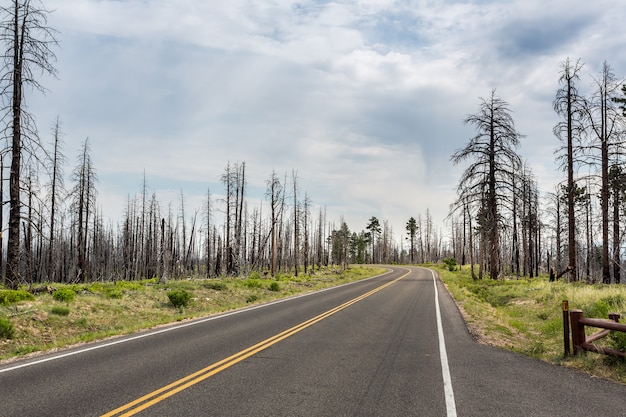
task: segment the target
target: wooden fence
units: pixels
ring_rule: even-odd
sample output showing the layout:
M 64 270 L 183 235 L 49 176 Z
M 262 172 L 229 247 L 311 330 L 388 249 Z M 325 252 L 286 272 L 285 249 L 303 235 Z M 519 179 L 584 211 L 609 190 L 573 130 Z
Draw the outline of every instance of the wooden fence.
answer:
M 573 354 L 576 355 L 586 351 L 591 351 L 603 354 L 626 358 L 626 352 L 602 346 L 595 345 L 594 342 L 607 336 L 612 331 L 626 332 L 626 324 L 619 324 L 620 314 L 614 313 L 609 313 L 609 319 L 585 318 L 582 310 L 573 310 L 568 314 L 569 307 L 567 301 L 563 301 L 564 342 L 564 353 L 566 357 L 570 354 L 569 343 L 569 329 L 571 323 L 571 339 L 573 347 Z M 591 335 L 586 335 L 585 326 L 603 329 Z

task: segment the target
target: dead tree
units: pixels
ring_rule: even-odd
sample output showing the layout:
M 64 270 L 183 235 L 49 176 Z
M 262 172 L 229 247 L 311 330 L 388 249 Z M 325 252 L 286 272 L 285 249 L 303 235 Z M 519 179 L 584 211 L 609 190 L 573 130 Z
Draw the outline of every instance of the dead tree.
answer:
M 12 0 L 9 5 L 0 7 L 0 42 L 5 48 L 2 55 L 4 62 L 0 79 L 2 86 L 2 94 L 5 104 L 4 108 L 5 135 L 10 138 L 11 164 L 9 183 L 10 202 L 6 281 L 7 287 L 16 288 L 20 279 L 19 263 L 20 255 L 20 240 L 21 198 L 20 194 L 22 159 L 23 152 L 34 149 L 37 141 L 37 132 L 34 119 L 26 109 L 25 94 L 27 86 L 43 92 L 44 88 L 37 80 L 36 73 L 55 75 L 56 70 L 53 64 L 55 57 L 52 49 L 56 44 L 55 31 L 48 26 L 47 21 L 49 13 L 38 0 Z
M 91 160 L 89 142 L 86 138 L 82 147 L 78 160 L 79 163 L 73 173 L 72 178 L 75 184 L 72 193 L 72 207 L 74 215 L 74 228 L 76 232 L 76 238 L 75 243 L 77 250 L 77 255 L 75 265 L 76 270 L 74 279 L 77 283 L 86 281 L 88 277 L 87 246 L 90 214 L 94 211 L 96 191 L 95 188 L 96 174 Z
M 451 158 L 454 164 L 470 159 L 474 160 L 464 172 L 458 186 L 459 201 L 465 200 L 479 206 L 479 223 L 483 231 L 481 244 L 488 254 L 488 270 L 492 279 L 499 278 L 501 271 L 501 261 L 500 234 L 502 221 L 501 216 L 501 209 L 505 201 L 514 192 L 514 179 L 521 166 L 521 160 L 516 151 L 521 136 L 516 130 L 508 103 L 497 97 L 494 89 L 488 99 L 482 99 L 478 112 L 467 117 L 464 122 L 474 126 L 477 134 L 471 139 L 466 147 L 455 152 Z
M 580 96 L 576 87 L 576 83 L 579 79 L 579 73 L 583 65 L 580 60 L 573 64 L 568 58 L 562 63 L 559 81 L 561 88 L 557 91 L 553 106 L 556 113 L 564 119 L 555 126 L 554 133 L 558 138 L 566 143 L 565 169 L 567 173 L 567 183 L 566 188 L 568 223 L 568 265 L 566 269 L 558 273 L 558 277 L 568 272 L 574 281 L 577 275 L 576 250 L 575 192 L 576 188 L 574 179 L 575 151 L 575 139 L 579 137 L 582 126 L 581 120 L 584 113 L 584 99 Z
M 268 197 L 270 201 L 271 219 L 270 227 L 271 243 L 270 268 L 272 277 L 274 277 L 277 269 L 278 243 L 277 235 L 278 233 L 277 227 L 279 222 L 283 191 L 283 186 L 274 170 L 270 177 L 267 181 L 266 197 Z

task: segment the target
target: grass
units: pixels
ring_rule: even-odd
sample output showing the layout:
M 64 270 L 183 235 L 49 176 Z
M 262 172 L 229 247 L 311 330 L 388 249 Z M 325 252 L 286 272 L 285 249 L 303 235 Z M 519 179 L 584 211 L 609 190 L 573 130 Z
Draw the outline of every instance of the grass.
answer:
M 178 321 L 205 316 L 242 307 L 358 280 L 384 272 L 383 268 L 353 266 L 344 271 L 332 269 L 323 269 L 311 274 L 300 274 L 296 277 L 288 274 L 279 274 L 273 280 L 256 274 L 252 277 L 213 279 L 190 279 L 171 281 L 161 284 L 155 279 L 137 281 L 99 282 L 83 284 L 41 284 L 41 288 L 54 287 L 52 292 L 41 292 L 34 296 L 26 292 L 7 292 L 1 289 L 0 320 L 3 324 L 0 334 L 0 360 L 23 356 L 30 353 L 46 351 L 79 343 L 92 341 L 116 335 L 129 334 L 140 330 Z M 168 293 L 190 293 L 191 297 L 186 305 L 173 306 Z M 2 337 L 5 333 L 12 337 Z
M 616 312 L 626 318 L 626 287 L 622 285 L 613 285 L 555 282 L 550 283 L 547 277 L 528 279 L 510 278 L 496 281 L 488 279 L 473 282 L 467 266 L 461 271 L 450 272 L 447 268 L 435 266 L 464 315 L 470 331 L 482 342 L 528 355 L 551 363 L 578 369 L 593 375 L 610 379 L 622 383 L 626 383 L 626 364 L 623 360 L 589 352 L 577 357 L 564 357 L 562 306 L 563 300 L 569 300 L 569 309 L 581 309 L 586 317 L 607 318 L 609 312 Z M 602 339 L 596 343 L 619 348 L 620 341 L 614 337 Z M 590 334 L 600 329 L 587 328 Z
M 0 318 L 0 360 L 134 332 L 139 330 L 177 321 L 204 316 L 357 280 L 381 273 L 383 268 L 355 267 L 343 271 L 328 269 L 297 276 L 279 274 L 273 280 L 254 272 L 250 277 L 215 279 L 188 279 L 160 284 L 155 280 L 67 285 L 53 284 L 59 293 L 39 293 L 34 297 L 24 291 L 8 293 L 1 289 Z M 569 300 L 570 309 L 582 309 L 586 317 L 606 318 L 609 312 L 617 312 L 626 318 L 626 286 L 619 285 L 550 283 L 547 278 L 472 281 L 467 268 L 452 272 L 446 266 L 428 265 L 437 270 L 462 311 L 471 332 L 482 342 L 528 355 L 551 363 L 574 368 L 626 384 L 626 362 L 590 352 L 582 356 L 564 358 L 563 353 L 562 300 Z M 173 291 L 188 292 L 192 295 L 186 308 L 177 308 L 172 305 L 167 294 Z M 626 338 L 602 339 L 607 344 L 626 345 Z

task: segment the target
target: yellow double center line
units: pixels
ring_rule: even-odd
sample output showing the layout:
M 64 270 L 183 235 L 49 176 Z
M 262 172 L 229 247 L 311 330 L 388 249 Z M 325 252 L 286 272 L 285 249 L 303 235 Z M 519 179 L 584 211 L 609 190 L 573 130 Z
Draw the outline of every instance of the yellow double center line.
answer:
M 280 333 L 250 347 L 172 383 L 150 393 L 107 413 L 100 417 L 108 417 L 117 416 L 121 417 L 134 415 L 176 394 L 246 359 L 324 319 L 366 298 L 406 277 L 411 272 L 408 272 L 402 276 L 370 291 L 343 304 Z

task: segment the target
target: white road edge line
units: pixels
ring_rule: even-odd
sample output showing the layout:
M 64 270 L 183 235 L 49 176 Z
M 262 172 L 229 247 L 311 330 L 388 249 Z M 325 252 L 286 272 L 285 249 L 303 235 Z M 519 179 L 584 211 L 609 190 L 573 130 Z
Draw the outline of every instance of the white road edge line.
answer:
M 169 326 L 159 330 L 151 331 L 134 336 L 129 337 L 121 336 L 119 339 L 72 351 L 66 353 L 56 354 L 41 359 L 37 359 L 2 369 L 0 369 L 0 374 L 19 369 L 84 353 L 147 337 L 199 324 L 258 309 L 300 298 L 307 297 L 314 294 L 373 279 L 391 272 L 390 268 L 384 273 L 364 279 L 344 284 L 286 298 L 254 306 L 207 317 L 203 319 L 196 319 L 182 324 Z
M 444 385 L 444 390 L 447 413 L 447 417 L 456 417 L 457 415 L 454 395 L 447 356 L 440 309 L 436 277 L 434 272 L 430 270 L 433 277 L 433 280 L 435 292 L 435 298 L 436 314 L 439 342 L 440 359 L 442 368 L 442 373 Z

